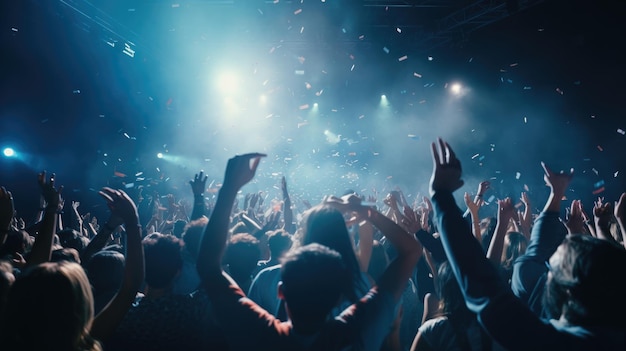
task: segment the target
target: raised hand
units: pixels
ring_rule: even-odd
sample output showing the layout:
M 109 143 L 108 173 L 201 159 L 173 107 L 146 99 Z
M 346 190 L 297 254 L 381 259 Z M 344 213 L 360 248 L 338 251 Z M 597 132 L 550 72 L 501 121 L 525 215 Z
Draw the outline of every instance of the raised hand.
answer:
M 615 202 L 614 207 L 614 215 L 617 221 L 624 221 L 626 218 L 624 217 L 626 214 L 626 192 L 622 193 L 618 201 Z
M 507 226 L 510 221 L 516 215 L 515 208 L 510 198 L 508 197 L 502 200 L 498 200 L 498 221 Z
M 476 196 L 478 197 L 482 197 L 485 193 L 488 189 L 489 190 L 491 185 L 489 181 L 481 181 L 483 182 L 479 183 L 478 190 Z
M 136 206 L 132 199 L 122 190 L 115 190 L 105 186 L 99 193 L 106 201 L 108 206 L 111 211 L 111 216 L 119 217 L 127 227 L 128 226 L 139 225 L 139 219 Z
M 253 179 L 261 158 L 267 155 L 260 153 L 248 153 L 250 154 L 239 155 L 232 158 L 228 161 L 226 169 L 222 188 L 228 188 L 237 189 L 237 191 L 251 180 Z
M 482 198 L 477 196 L 477 200 L 472 200 L 471 195 L 470 197 L 469 193 L 465 192 L 464 195 L 464 199 L 465 203 L 468 208 L 468 209 L 473 215 L 477 215 L 481 206 L 482 206 L 483 202 L 484 202 Z
M 355 212 L 360 216 L 366 216 L 368 209 L 372 208 L 364 205 L 363 207 L 361 198 L 354 194 L 349 194 L 341 197 L 329 196 L 324 198 L 323 203 L 332 206 L 336 208 L 343 213 Z
M 570 207 L 568 211 L 568 215 L 566 219 L 565 226 L 567 227 L 569 234 L 579 234 L 584 232 L 584 222 L 585 222 L 583 214 L 582 205 L 580 200 L 573 200 Z
M 201 171 L 197 174 L 195 174 L 194 179 L 189 181 L 190 186 L 191 186 L 194 196 L 197 195 L 202 195 L 206 188 L 206 183 L 208 176 L 204 175 L 203 171 Z
M 574 170 L 575 169 L 571 168 L 568 174 L 562 171 L 558 173 L 553 172 L 544 162 L 540 162 L 544 170 L 544 178 L 546 185 L 550 187 L 553 193 L 563 195 L 566 191 L 572 178 L 573 178 Z
M 46 182 L 46 170 L 38 174 L 38 181 L 40 188 L 42 197 L 45 203 L 45 207 L 48 209 L 52 209 L 58 212 L 62 211 L 63 204 L 63 200 L 61 194 L 63 186 L 59 187 L 59 189 L 55 189 L 55 176 L 54 172 Z
M 403 210 L 404 214 L 401 223 L 409 233 L 414 234 L 422 229 L 421 220 L 421 215 L 415 210 L 408 206 L 404 206 Z
M 438 142 L 431 144 L 431 149 L 433 161 L 433 170 L 430 182 L 430 192 L 432 196 L 438 191 L 453 192 L 463 186 L 464 182 L 461 178 L 462 172 L 461 164 L 449 144 L 439 137 Z
M 11 192 L 6 190 L 4 187 L 0 187 L 0 239 L 2 239 L 2 235 L 7 232 L 11 229 L 11 224 L 15 213 L 13 199 Z M 4 241 L 0 241 L 0 245 L 1 243 Z

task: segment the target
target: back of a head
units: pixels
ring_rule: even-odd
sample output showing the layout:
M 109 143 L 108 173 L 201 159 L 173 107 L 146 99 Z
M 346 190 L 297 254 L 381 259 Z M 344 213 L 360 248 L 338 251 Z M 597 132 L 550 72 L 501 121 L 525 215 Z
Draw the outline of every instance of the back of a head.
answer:
M 372 247 L 372 253 L 370 261 L 368 267 L 368 273 L 373 280 L 377 281 L 387 267 L 389 263 L 389 259 L 385 248 L 381 242 L 374 240 Z
M 182 253 L 181 255 L 182 244 L 181 240 L 172 235 L 164 235 L 162 234 L 154 237 L 144 239 L 143 243 L 145 262 L 145 279 L 146 283 L 149 287 L 158 289 L 168 287 L 173 281 L 182 266 Z
M 234 275 L 245 274 L 250 275 L 257 265 L 261 253 L 258 239 L 251 235 L 246 233 L 240 233 L 232 236 L 229 241 L 226 247 L 223 259 L 225 264 L 229 265 L 231 271 Z
M 77 231 L 73 229 L 69 228 L 68 229 L 64 229 L 56 233 L 59 239 L 59 244 L 65 248 L 71 248 L 75 249 L 80 252 L 89 243 L 83 239 L 84 237 Z
M 14 283 L 9 293 L 5 315 L 3 316 L 2 331 L 7 334 L 3 337 L 7 345 L 19 346 L 15 349 L 26 350 L 49 349 L 52 344 L 55 349 L 73 350 L 82 349 L 92 349 L 97 345 L 88 335 L 93 318 L 93 300 L 87 276 L 79 264 L 67 262 L 59 263 L 46 263 L 31 267 L 23 272 Z
M 468 321 L 471 315 L 471 313 L 466 306 L 464 298 L 449 261 L 445 261 L 439 264 L 435 288 L 440 301 L 439 305 L 441 313 L 448 315 L 449 318 L 455 318 L 460 321 Z
M 269 233 L 268 238 L 268 244 L 272 259 L 273 258 L 278 258 L 280 257 L 291 248 L 293 243 L 291 235 L 285 231 L 280 229 L 273 232 Z
M 188 223 L 182 236 L 186 250 L 196 259 L 199 251 L 200 244 L 206 225 L 208 222 L 208 218 L 202 217 L 198 219 Z
M 95 254 L 86 262 L 85 267 L 90 282 L 93 288 L 96 293 L 105 291 L 118 290 L 121 285 L 124 274 L 125 258 L 121 253 L 111 250 L 101 250 Z
M 283 259 L 281 270 L 282 292 L 294 326 L 306 332 L 311 332 L 325 320 L 328 314 L 338 301 L 349 280 L 349 275 L 345 265 L 339 253 L 329 248 L 319 244 L 313 243 L 291 250 Z
M 339 253 L 343 259 L 344 263 L 351 275 L 350 281 L 352 286 L 348 288 L 345 293 L 349 300 L 354 301 L 361 297 L 356 294 L 356 290 L 362 290 L 367 291 L 366 283 L 361 278 L 361 270 L 355 254 L 354 247 L 342 213 L 333 207 L 324 205 L 312 207 L 305 215 L 304 225 L 297 241 L 297 245 L 307 245 L 312 243 L 316 243 L 327 247 Z
M 508 232 L 505 238 L 501 261 L 502 265 L 505 269 L 512 269 L 513 264 L 516 259 L 524 254 L 528 245 L 528 241 L 525 236 L 521 233 L 517 232 Z
M 561 312 L 570 324 L 585 326 L 598 326 L 626 328 L 626 319 L 622 316 L 626 315 L 626 290 L 623 286 L 623 271 L 626 266 L 626 250 L 621 246 L 609 241 L 595 238 L 590 235 L 568 235 L 550 259 L 550 268 L 544 296 L 544 305 L 552 314 L 558 316 Z

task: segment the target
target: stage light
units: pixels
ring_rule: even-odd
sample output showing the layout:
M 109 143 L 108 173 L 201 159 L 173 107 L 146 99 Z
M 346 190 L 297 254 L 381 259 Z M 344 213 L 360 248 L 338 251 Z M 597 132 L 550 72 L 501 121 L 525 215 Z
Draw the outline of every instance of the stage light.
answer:
M 313 106 L 313 108 L 318 108 L 318 103 L 314 103 Z
M 157 153 L 157 158 L 162 159 L 164 157 L 163 153 L 159 153 L 161 152 Z
M 450 90 L 453 94 L 457 94 L 457 95 L 461 93 L 462 89 L 461 85 L 459 83 L 455 83 L 451 85 Z
M 3 150 L 3 152 L 4 156 L 9 157 L 14 157 L 15 155 L 15 150 L 9 147 L 8 147 Z
M 225 93 L 233 93 L 237 91 L 239 84 L 239 78 L 234 74 L 230 72 L 223 72 L 219 77 L 217 83 L 220 90 Z

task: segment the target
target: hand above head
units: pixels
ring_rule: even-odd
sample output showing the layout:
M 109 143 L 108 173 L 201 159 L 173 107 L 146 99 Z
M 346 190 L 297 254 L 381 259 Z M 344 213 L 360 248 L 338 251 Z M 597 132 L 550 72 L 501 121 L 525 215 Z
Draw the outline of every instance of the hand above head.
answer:
M 225 173 L 222 189 L 229 188 L 233 190 L 236 189 L 237 191 L 251 180 L 253 179 L 261 158 L 267 155 L 260 153 L 248 153 L 250 154 L 239 155 L 232 158 L 228 161 Z
M 617 221 L 624 221 L 626 213 L 626 192 L 621 194 L 619 200 L 615 202 L 614 207 L 614 215 Z
M 462 172 L 461 164 L 449 144 L 440 138 L 438 138 L 438 143 L 431 143 L 431 149 L 433 160 L 433 170 L 430 182 L 430 192 L 432 196 L 438 191 L 453 192 L 463 186 L 464 182 L 461 178 Z
M 110 225 L 115 225 L 115 221 L 117 219 L 121 219 L 125 225 L 138 225 L 139 221 L 137 209 L 135 204 L 131 198 L 122 190 L 115 190 L 105 186 L 99 193 L 107 202 L 107 204 L 111 211 L 111 216 L 114 220 Z
M 366 217 L 368 210 L 372 207 L 363 206 L 361 198 L 355 194 L 350 194 L 340 197 L 332 196 L 328 196 L 323 199 L 323 204 L 329 205 L 334 207 L 343 213 L 355 212 L 362 217 Z
M 417 212 L 417 211 L 408 206 L 404 206 L 403 210 L 404 214 L 402 220 L 402 224 L 409 233 L 414 234 L 422 229 L 421 220 L 422 214 Z
M 6 190 L 4 187 L 0 187 L 0 236 L 2 232 L 10 230 L 11 224 L 15 213 L 13 199 L 11 192 Z M 2 242 L 0 240 L 0 245 Z
M 198 196 L 202 195 L 206 188 L 206 183 L 208 176 L 204 175 L 203 171 L 200 171 L 199 173 L 194 176 L 194 179 L 189 181 L 192 191 L 194 196 L 198 195 Z
M 485 193 L 486 191 L 490 189 L 490 185 L 491 185 L 489 181 L 481 181 L 483 182 L 479 183 L 478 190 L 476 196 L 478 197 L 482 197 Z
M 473 200 L 469 194 L 469 193 L 465 192 L 464 195 L 464 199 L 465 203 L 468 208 L 469 211 L 473 214 L 478 214 L 479 210 L 482 205 L 484 201 L 482 198 L 477 196 L 477 200 Z
M 582 204 L 580 200 L 573 200 L 570 207 L 568 211 L 568 215 L 566 219 L 565 225 L 567 228 L 569 234 L 579 234 L 584 232 L 584 223 L 585 221 L 582 208 Z
M 552 193 L 562 195 L 564 195 L 570 182 L 573 178 L 574 170 L 575 169 L 571 168 L 568 174 L 562 171 L 558 173 L 553 172 L 544 162 L 540 162 L 544 170 L 544 179 L 546 183 L 551 189 Z
M 507 225 L 508 223 L 516 214 L 514 205 L 509 197 L 502 200 L 498 200 L 498 218 L 497 220 L 503 224 Z
M 595 219 L 596 224 L 599 226 L 603 226 L 608 228 L 613 215 L 613 210 L 612 206 L 610 202 L 604 202 L 604 198 L 598 198 L 598 200 L 594 203 L 593 212 Z
M 62 198 L 61 193 L 63 189 L 63 185 L 57 189 L 55 187 L 55 174 L 53 173 L 50 177 L 48 181 L 46 181 L 46 170 L 38 174 L 38 182 L 41 190 L 41 194 L 43 199 L 45 203 L 46 208 L 54 210 L 58 212 L 62 210 L 64 202 Z

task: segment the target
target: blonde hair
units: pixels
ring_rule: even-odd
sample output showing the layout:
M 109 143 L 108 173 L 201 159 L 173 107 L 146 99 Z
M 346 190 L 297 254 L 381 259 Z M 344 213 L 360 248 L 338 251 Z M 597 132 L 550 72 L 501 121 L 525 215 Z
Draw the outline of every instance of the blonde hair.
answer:
M 5 338 L 10 340 L 9 345 L 24 350 L 31 350 L 49 348 L 61 348 L 71 350 L 90 350 L 97 351 L 102 350 L 101 345 L 88 334 L 93 322 L 94 314 L 93 297 L 88 279 L 82 267 L 76 263 L 64 261 L 57 263 L 48 262 L 29 268 L 14 283 L 9 294 L 4 323 Z

